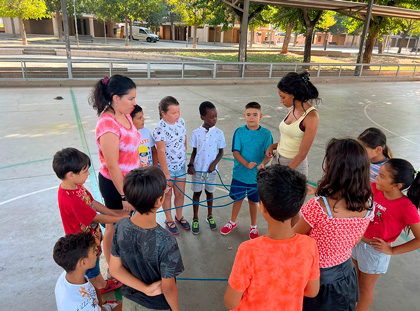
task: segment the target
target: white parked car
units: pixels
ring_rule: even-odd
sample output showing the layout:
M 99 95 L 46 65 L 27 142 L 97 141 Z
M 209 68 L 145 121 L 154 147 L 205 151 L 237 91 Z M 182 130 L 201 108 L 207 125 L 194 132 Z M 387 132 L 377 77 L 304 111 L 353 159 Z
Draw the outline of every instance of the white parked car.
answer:
M 132 26 L 132 38 L 133 40 L 137 40 L 151 42 L 155 42 L 159 41 L 159 37 L 148 29 L 144 27 L 138 26 Z

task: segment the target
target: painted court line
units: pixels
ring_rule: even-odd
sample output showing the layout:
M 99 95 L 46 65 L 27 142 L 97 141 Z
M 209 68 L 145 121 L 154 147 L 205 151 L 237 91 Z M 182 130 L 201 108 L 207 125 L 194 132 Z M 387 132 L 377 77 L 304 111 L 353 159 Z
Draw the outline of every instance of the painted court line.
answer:
M 16 197 L 13 198 L 2 202 L 0 202 L 0 206 L 6 204 L 20 199 L 23 198 L 36 194 L 40 193 L 54 189 L 58 188 L 60 186 L 54 186 L 52 187 L 51 187 L 43 189 L 29 193 Z

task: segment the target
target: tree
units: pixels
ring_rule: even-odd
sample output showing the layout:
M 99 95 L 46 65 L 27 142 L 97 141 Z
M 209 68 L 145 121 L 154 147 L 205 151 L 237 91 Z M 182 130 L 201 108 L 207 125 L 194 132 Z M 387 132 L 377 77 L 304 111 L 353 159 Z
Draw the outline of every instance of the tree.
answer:
M 16 17 L 19 19 L 21 36 L 23 45 L 27 45 L 26 31 L 24 25 L 24 20 L 33 19 L 41 19 L 49 16 L 47 12 L 47 8 L 44 0 L 22 0 L 18 1 L 14 0 L 0 0 L 0 16 L 9 17 L 13 18 Z
M 281 53 L 284 54 L 288 52 L 288 46 L 290 42 L 292 31 L 300 26 L 300 19 L 301 15 L 300 14 L 299 9 L 283 7 L 277 7 L 272 7 L 272 14 L 270 20 L 275 26 L 277 28 L 285 29 L 286 33 L 283 44 L 282 48 Z
M 225 31 L 234 24 L 230 21 L 232 21 L 232 14 L 230 10 L 226 10 L 226 7 L 222 4 L 221 4 L 219 0 L 207 0 L 206 3 L 207 11 L 211 14 L 206 14 L 205 19 L 205 23 L 209 25 L 214 27 L 215 31 L 213 41 L 216 42 L 217 30 L 217 26 L 222 24 L 222 28 L 221 31 Z
M 401 39 L 398 46 L 399 48 L 397 52 L 397 53 L 401 53 L 404 44 L 405 38 L 406 40 L 407 35 L 413 32 L 417 32 L 420 31 L 420 21 L 414 20 L 394 19 L 393 20 L 393 24 L 397 27 L 393 28 L 396 29 L 400 31 L 401 35 Z
M 313 33 L 316 25 L 321 18 L 324 12 L 323 10 L 309 10 L 305 8 L 303 9 L 299 9 L 300 15 L 301 13 L 301 18 L 304 22 L 305 32 L 305 40 L 304 57 L 303 62 L 306 63 L 310 63 L 311 59 L 311 49 Z
M 328 49 L 327 48 L 328 38 L 328 32 L 332 26 L 334 26 L 337 22 L 336 18 L 335 20 L 336 12 L 331 11 L 327 11 L 323 16 L 323 18 L 318 22 L 317 29 L 318 29 L 325 32 L 324 45 L 324 50 Z
M 55 12 L 55 14 L 57 25 L 57 29 L 58 37 L 60 42 L 63 41 L 62 34 L 62 27 L 61 8 L 61 1 L 59 0 L 46 0 L 46 4 L 49 12 Z
M 168 3 L 173 6 L 175 11 L 178 12 L 184 22 L 185 22 L 190 26 L 194 26 L 193 35 L 193 48 L 197 48 L 197 28 L 204 25 L 206 8 L 205 7 L 203 1 L 197 0 L 168 0 Z

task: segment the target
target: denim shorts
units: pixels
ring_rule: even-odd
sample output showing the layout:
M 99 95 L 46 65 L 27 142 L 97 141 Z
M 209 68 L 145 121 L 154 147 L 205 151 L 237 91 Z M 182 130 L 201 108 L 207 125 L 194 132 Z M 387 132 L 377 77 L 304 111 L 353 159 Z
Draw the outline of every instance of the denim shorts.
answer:
M 96 262 L 95 267 L 94 267 L 90 269 L 86 270 L 85 274 L 89 280 L 90 279 L 97 277 L 100 273 L 100 270 L 99 257 L 98 257 Z
M 259 196 L 257 190 L 257 184 L 249 184 L 243 183 L 237 180 L 232 178 L 232 180 L 229 194 L 232 199 L 236 201 L 239 200 L 243 200 L 246 196 L 251 201 L 255 203 L 259 203 Z
M 178 171 L 173 171 L 169 170 L 170 175 L 171 179 L 178 178 L 186 178 L 187 171 L 185 163 Z
M 191 188 L 193 192 L 201 192 L 203 189 L 203 185 L 205 189 L 205 190 L 210 193 L 214 193 L 216 188 L 215 182 L 217 173 L 215 171 L 211 173 L 205 173 L 197 172 L 193 175 L 192 176 L 192 182 Z
M 360 271 L 367 274 L 384 274 L 387 272 L 391 256 L 376 250 L 371 246 L 367 244 L 362 241 L 352 249 L 352 258 L 357 261 L 358 265 Z

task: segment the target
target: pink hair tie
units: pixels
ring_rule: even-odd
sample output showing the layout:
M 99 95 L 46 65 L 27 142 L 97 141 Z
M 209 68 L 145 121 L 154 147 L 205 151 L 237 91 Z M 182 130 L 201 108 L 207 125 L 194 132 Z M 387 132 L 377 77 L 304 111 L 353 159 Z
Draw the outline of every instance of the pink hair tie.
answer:
M 109 81 L 110 78 L 107 76 L 106 76 L 101 80 L 104 85 L 107 85 Z

